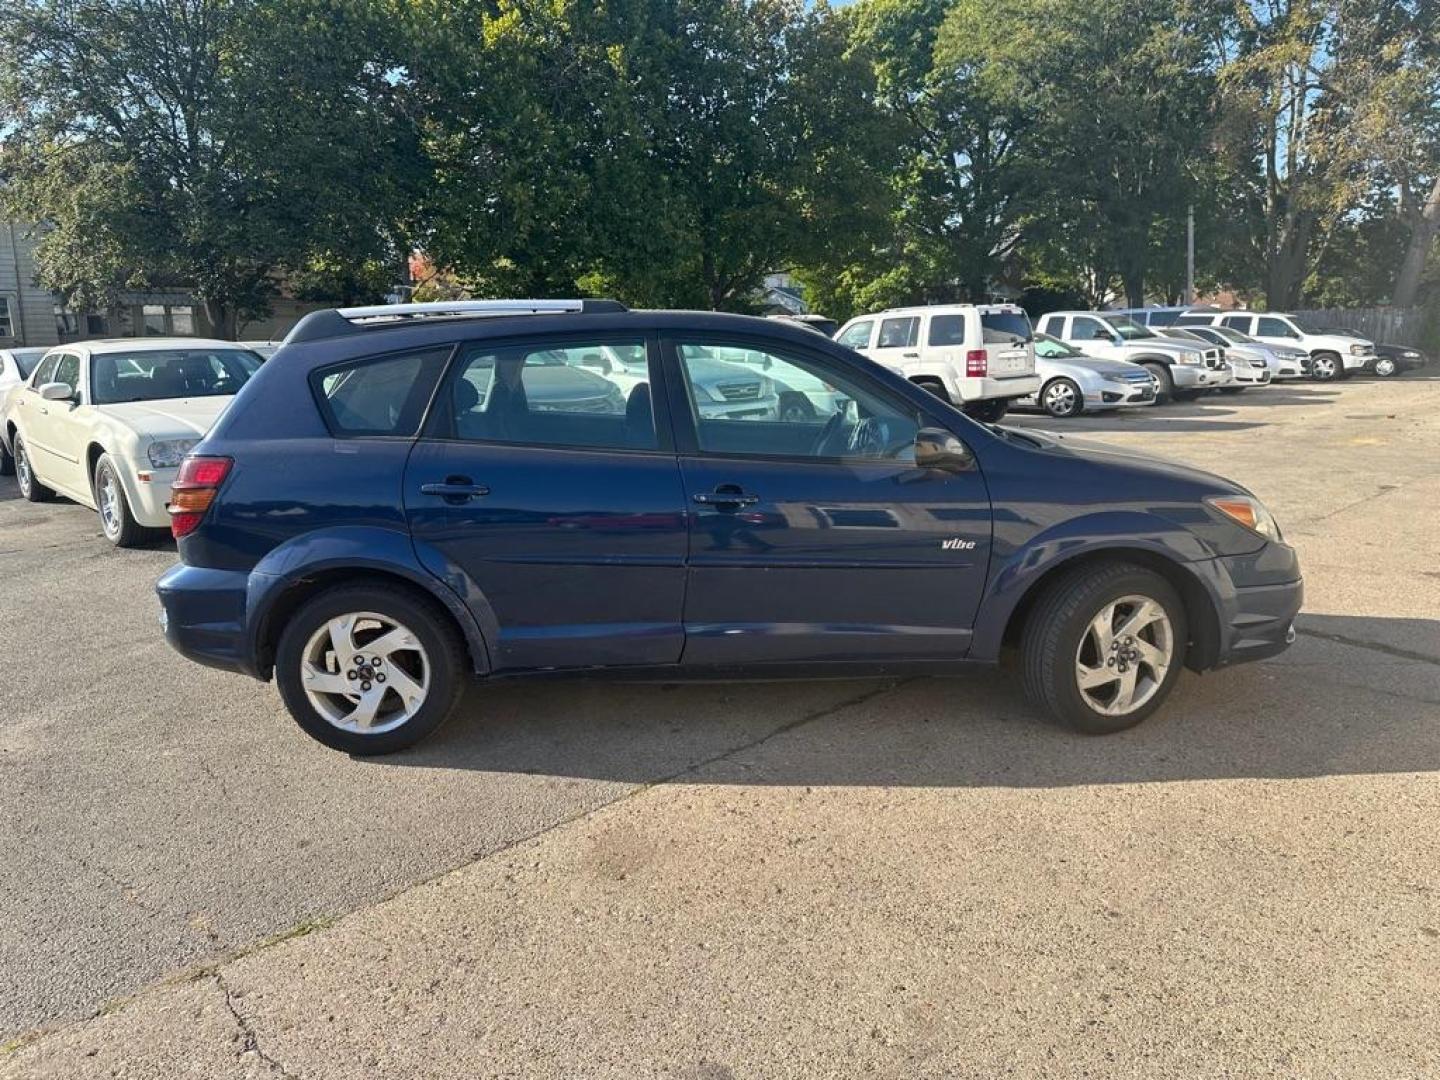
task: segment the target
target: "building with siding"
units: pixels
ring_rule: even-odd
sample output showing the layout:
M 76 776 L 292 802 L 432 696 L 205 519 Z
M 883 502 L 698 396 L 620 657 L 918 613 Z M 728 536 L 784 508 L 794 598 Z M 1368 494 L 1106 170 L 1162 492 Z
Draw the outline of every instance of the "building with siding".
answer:
M 50 345 L 101 337 L 178 336 L 214 336 L 201 304 L 184 289 L 122 292 L 114 305 L 102 312 L 75 312 L 64 309 L 56 295 L 37 286 L 33 228 L 23 223 L 0 222 L 0 348 Z M 306 303 L 282 296 L 273 302 L 270 316 L 241 323 L 237 336 L 242 340 L 280 340 L 301 316 L 323 305 Z

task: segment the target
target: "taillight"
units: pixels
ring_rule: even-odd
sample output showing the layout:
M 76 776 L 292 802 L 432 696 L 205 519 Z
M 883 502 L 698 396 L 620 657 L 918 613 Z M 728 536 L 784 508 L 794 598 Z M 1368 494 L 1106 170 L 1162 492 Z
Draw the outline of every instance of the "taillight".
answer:
M 199 526 L 232 466 L 232 459 L 227 457 L 189 456 L 182 460 L 176 477 L 172 484 L 169 508 L 172 535 L 177 539 L 189 535 Z
M 966 352 L 966 377 L 984 377 L 987 373 L 988 356 L 984 349 L 974 349 Z

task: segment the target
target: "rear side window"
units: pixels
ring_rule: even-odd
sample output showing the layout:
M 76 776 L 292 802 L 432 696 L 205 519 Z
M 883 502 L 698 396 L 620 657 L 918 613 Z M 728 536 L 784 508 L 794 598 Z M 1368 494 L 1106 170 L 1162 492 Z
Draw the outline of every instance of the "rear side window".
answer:
M 887 318 L 881 321 L 876 348 L 912 347 L 918 342 L 919 317 Z
M 958 314 L 932 316 L 927 339 L 929 346 L 954 346 L 963 345 L 965 338 L 965 316 Z
M 874 322 L 866 320 L 855 324 L 847 329 L 838 339 L 839 344 L 855 349 L 865 349 L 868 345 Z
M 1169 326 L 1175 324 L 1180 317 L 1180 313 L 1176 311 L 1153 311 L 1149 313 L 1146 321 L 1148 326 Z
M 997 312 L 981 311 L 981 318 L 983 340 L 985 344 L 1014 344 L 1023 343 L 1032 337 L 1032 329 L 1028 316 L 1019 312 Z
M 378 358 L 366 358 L 318 370 L 311 377 L 312 387 L 326 424 L 334 434 L 350 436 L 389 436 L 410 437 L 416 434 L 428 403 L 451 351 L 449 346 Z
M 1211 325 L 1212 321 L 1210 317 L 1205 315 L 1180 315 L 1176 321 L 1177 325 L 1188 327 L 1199 326 L 1206 326 Z
M 1225 316 L 1221 319 L 1221 325 L 1243 332 L 1248 332 L 1251 321 L 1251 316 L 1245 315 L 1231 315 Z

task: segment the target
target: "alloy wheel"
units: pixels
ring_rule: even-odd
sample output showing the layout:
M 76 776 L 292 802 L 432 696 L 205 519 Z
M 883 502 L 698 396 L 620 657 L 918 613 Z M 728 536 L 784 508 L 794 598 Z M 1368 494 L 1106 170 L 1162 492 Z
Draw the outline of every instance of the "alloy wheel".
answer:
M 107 537 L 113 538 L 119 534 L 123 525 L 123 506 L 116 477 L 111 469 L 105 467 L 100 474 L 98 484 L 98 499 L 102 528 Z
M 17 439 L 14 445 L 13 455 L 15 459 L 17 480 L 21 494 L 28 499 L 30 495 L 33 479 L 27 454 L 22 443 Z
M 1124 716 L 1145 706 L 1162 687 L 1174 656 L 1174 633 L 1164 606 L 1148 596 L 1130 595 L 1106 603 L 1092 619 L 1081 638 L 1076 655 L 1076 682 L 1083 700 L 1097 712 L 1109 716 Z
M 1396 363 L 1394 359 L 1389 357 L 1382 357 L 1376 360 L 1374 367 L 1375 374 L 1382 377 L 1388 377 L 1393 375 L 1396 370 Z
M 1315 378 L 1322 381 L 1332 380 L 1336 375 L 1336 362 L 1329 357 L 1316 357 L 1312 364 L 1312 373 Z
M 1068 417 L 1077 411 L 1078 401 L 1075 389 L 1071 384 L 1062 381 L 1051 384 L 1045 391 L 1043 404 L 1047 412 L 1056 417 Z
M 427 700 L 431 679 L 431 664 L 423 645 L 410 629 L 390 616 L 367 611 L 338 615 L 318 627 L 307 642 L 301 658 L 301 684 L 312 707 L 333 726 L 349 733 L 378 734 L 396 729 L 414 717 Z

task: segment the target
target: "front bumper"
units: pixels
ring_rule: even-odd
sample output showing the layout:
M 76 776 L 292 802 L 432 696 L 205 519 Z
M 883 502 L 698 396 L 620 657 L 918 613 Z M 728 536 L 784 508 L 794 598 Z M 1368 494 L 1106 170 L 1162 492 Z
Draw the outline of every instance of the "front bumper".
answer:
M 1216 388 L 1233 384 L 1233 377 L 1229 368 L 1213 369 L 1200 365 L 1180 364 L 1170 365 L 1169 371 L 1175 387 L 1182 389 Z
M 1267 368 L 1262 368 L 1233 366 L 1232 373 L 1234 384 L 1248 386 L 1259 386 L 1268 385 L 1272 380 L 1272 372 Z
M 248 572 L 194 567 L 181 563 L 170 568 L 157 582 L 156 589 L 162 609 L 161 622 L 167 642 L 185 657 L 204 665 L 262 678 L 251 647 L 247 620 L 249 579 Z
M 138 524 L 144 527 L 170 529 L 170 519 L 168 511 L 172 483 L 178 472 L 178 468 L 140 470 L 125 477 L 132 512 Z
M 1225 557 L 1214 560 L 1221 579 L 1219 639 L 1215 667 L 1268 658 L 1284 651 L 1295 639 L 1294 621 L 1303 604 L 1304 588 L 1295 551 L 1288 544 L 1271 542 L 1257 552 L 1243 556 Z

